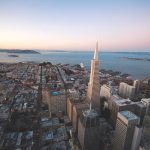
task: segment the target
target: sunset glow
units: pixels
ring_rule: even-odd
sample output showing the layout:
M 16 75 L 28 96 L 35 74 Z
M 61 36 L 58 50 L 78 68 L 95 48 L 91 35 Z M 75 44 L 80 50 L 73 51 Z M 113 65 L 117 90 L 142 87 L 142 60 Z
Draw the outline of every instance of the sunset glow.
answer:
M 125 50 L 130 51 L 150 51 L 150 1 L 148 0 L 125 0 L 127 1 L 111 0 L 106 1 L 104 0 L 73 0 L 75 1 L 69 0 L 23 0 L 0 0 L 0 48 L 34 49 L 41 49 L 45 50 L 47 49 L 52 50 L 56 49 L 67 50 L 89 50 L 94 47 L 95 41 L 99 41 L 101 49 L 108 51 L 121 51 Z

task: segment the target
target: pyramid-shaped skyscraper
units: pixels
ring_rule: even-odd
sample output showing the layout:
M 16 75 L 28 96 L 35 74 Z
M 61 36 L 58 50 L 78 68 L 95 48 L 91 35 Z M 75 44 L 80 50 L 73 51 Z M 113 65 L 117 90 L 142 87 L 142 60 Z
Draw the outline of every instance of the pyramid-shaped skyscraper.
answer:
M 94 54 L 94 58 L 91 61 L 91 68 L 90 79 L 88 84 L 87 99 L 88 103 L 91 103 L 92 104 L 92 108 L 98 111 L 99 113 L 100 109 L 100 85 L 99 70 L 99 66 L 98 51 L 98 43 L 97 41 L 95 50 Z

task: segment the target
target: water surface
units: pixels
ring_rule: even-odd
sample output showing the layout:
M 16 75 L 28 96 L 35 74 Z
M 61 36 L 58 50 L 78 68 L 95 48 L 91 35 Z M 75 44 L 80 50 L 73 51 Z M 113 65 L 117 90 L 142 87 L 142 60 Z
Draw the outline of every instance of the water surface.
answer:
M 150 75 L 150 61 L 138 60 L 130 60 L 123 57 L 136 58 L 149 58 L 150 60 L 150 53 L 140 52 L 133 53 L 127 52 L 101 52 L 100 54 L 99 52 L 100 64 L 100 68 L 105 69 L 110 69 L 115 71 L 119 71 L 123 73 L 127 73 L 132 75 L 133 78 L 140 79 Z M 84 63 L 85 67 L 89 69 L 91 60 L 93 57 L 93 52 L 61 52 L 41 51 L 40 50 L 41 54 L 16 54 L 20 57 L 9 57 L 7 53 L 0 53 L 0 62 L 12 62 L 33 61 L 38 62 L 49 61 L 53 63 L 61 63 L 66 64 L 66 63 L 74 65 L 72 64 L 75 64 Z

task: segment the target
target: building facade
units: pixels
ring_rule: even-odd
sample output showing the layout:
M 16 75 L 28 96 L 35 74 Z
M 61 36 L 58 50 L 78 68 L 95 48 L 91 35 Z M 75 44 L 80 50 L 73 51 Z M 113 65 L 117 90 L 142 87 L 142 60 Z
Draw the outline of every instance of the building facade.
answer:
M 133 86 L 126 84 L 128 83 L 121 82 L 119 88 L 119 95 L 124 98 L 128 98 L 131 99 L 133 98 L 135 94 L 135 89 L 137 89 Z
M 113 150 L 131 150 L 132 144 L 135 128 L 139 123 L 140 122 L 140 118 L 138 117 L 133 113 L 129 111 L 122 111 L 118 113 L 116 127 L 114 135 L 113 144 Z
M 78 137 L 82 150 L 98 150 L 100 149 L 99 142 L 100 142 L 99 139 L 99 118 L 97 112 L 93 110 L 89 109 L 90 110 L 83 111 L 82 117 L 81 115 L 78 123 Z

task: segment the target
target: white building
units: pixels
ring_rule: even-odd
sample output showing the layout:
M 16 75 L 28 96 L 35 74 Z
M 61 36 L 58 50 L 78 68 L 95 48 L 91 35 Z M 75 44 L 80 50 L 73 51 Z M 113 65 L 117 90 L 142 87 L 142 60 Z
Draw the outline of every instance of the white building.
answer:
M 135 87 L 135 92 L 137 93 L 139 91 L 140 85 L 140 80 L 134 80 L 133 86 Z
M 119 88 L 119 95 L 124 98 L 127 98 L 132 99 L 134 97 L 135 93 L 135 87 L 127 84 L 128 83 L 121 82 Z
M 107 101 L 108 100 L 109 100 L 112 95 L 116 94 L 116 92 L 114 88 L 115 87 L 110 86 L 112 85 L 107 85 L 105 84 L 101 86 L 100 95 L 100 97 L 105 97 Z

